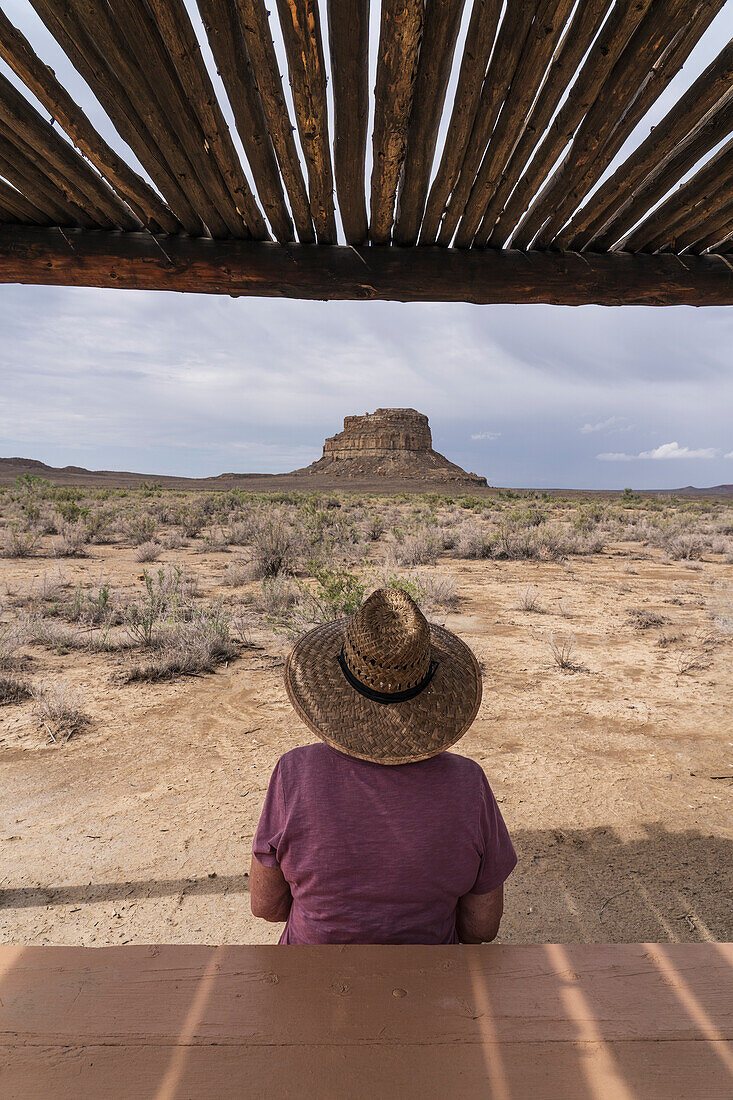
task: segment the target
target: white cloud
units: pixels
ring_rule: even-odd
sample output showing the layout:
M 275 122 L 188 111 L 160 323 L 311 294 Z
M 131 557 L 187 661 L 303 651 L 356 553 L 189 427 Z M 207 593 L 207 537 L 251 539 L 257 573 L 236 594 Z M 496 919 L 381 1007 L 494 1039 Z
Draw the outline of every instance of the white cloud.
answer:
M 488 440 L 492 441 L 497 439 L 501 436 L 501 432 L 486 431 L 481 433 L 471 434 L 471 440 Z
M 587 434 L 604 431 L 613 432 L 624 432 L 629 431 L 634 427 L 626 417 L 612 416 L 605 420 L 593 424 L 589 423 L 584 424 L 579 430 L 581 434 Z
M 727 453 L 723 456 L 727 459 L 733 459 L 733 451 Z
M 598 454 L 597 459 L 603 461 L 633 461 L 643 459 L 659 460 L 682 459 L 714 459 L 721 453 L 716 448 L 708 448 L 692 449 L 688 447 L 681 447 L 677 441 L 663 444 L 653 450 L 643 451 L 636 455 L 610 452 Z

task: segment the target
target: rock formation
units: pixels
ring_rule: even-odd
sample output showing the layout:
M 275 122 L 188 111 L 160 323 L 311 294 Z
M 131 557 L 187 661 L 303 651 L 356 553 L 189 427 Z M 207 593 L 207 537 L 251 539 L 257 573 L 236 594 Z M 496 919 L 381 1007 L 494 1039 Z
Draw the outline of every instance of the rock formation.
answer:
M 482 485 L 486 485 L 486 479 L 465 471 L 432 449 L 431 433 L 427 416 L 410 408 L 406 409 L 378 409 L 373 413 L 345 418 L 343 431 L 325 440 L 322 458 L 303 469 L 294 472 L 299 475 L 324 474 L 338 478 L 389 478 Z

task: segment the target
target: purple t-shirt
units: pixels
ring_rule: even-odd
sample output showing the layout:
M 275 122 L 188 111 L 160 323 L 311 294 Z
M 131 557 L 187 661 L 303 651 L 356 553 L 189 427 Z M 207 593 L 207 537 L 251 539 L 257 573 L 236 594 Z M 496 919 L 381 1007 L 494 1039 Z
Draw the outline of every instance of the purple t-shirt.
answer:
M 487 893 L 502 885 L 518 861 L 502 816 L 481 767 L 472 760 L 447 751 L 426 761 L 390 767 L 354 759 L 320 743 L 294 749 L 280 758 L 273 772 L 253 845 L 254 856 L 265 866 L 280 867 L 291 888 L 293 902 L 281 944 L 455 944 L 457 899 L 468 893 Z

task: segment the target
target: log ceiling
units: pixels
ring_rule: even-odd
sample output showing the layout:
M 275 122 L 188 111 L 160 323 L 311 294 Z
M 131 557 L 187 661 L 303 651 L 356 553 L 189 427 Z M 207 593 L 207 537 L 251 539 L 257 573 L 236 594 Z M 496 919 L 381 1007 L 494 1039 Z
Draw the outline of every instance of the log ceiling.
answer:
M 201 0 L 150 0 L 28 0 L 106 115 L 103 134 L 0 7 L 0 57 L 12 74 L 0 71 L 0 282 L 132 287 L 301 297 L 494 302 L 733 304 L 733 41 L 696 78 L 626 156 L 627 143 L 724 6 L 725 0 L 387 0 L 372 13 L 367 0 L 270 0 Z

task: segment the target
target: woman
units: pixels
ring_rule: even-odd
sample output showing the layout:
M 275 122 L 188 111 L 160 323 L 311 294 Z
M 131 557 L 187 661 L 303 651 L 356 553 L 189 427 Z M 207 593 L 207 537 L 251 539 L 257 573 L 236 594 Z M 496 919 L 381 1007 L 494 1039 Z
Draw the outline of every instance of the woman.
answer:
M 322 624 L 301 638 L 289 656 L 285 672 L 286 691 L 298 715 L 323 742 L 291 750 L 280 759 L 272 775 L 253 846 L 250 886 L 252 914 L 271 922 L 287 921 L 280 944 L 439 944 L 486 942 L 496 937 L 503 909 L 503 884 L 517 863 L 508 832 L 482 769 L 476 762 L 445 750 L 459 740 L 474 720 L 481 701 L 481 674 L 472 651 L 450 631 L 428 623 L 414 601 L 401 590 L 382 588 L 371 594 L 352 619 Z

